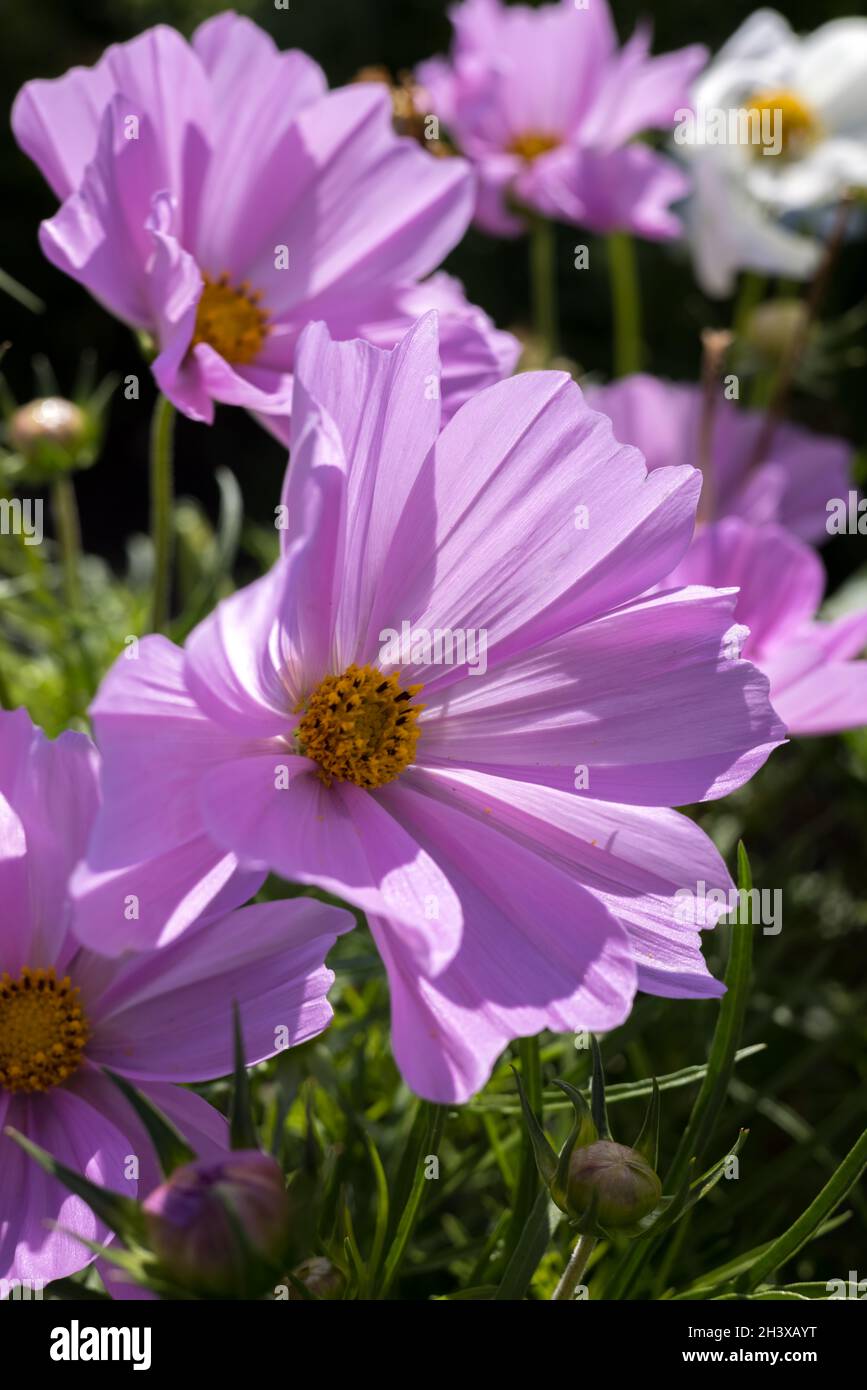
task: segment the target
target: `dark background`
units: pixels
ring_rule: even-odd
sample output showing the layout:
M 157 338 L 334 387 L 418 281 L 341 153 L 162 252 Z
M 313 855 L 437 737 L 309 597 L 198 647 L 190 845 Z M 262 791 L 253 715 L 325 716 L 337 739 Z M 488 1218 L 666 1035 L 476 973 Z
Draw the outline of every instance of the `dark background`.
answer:
M 17 89 L 29 78 L 57 76 L 74 64 L 94 64 L 107 44 L 127 39 L 154 23 L 170 23 L 189 35 L 197 23 L 227 7 L 204 0 L 55 0 L 7 0 L 1 7 L 4 55 L 0 98 L 6 114 L 0 144 L 0 185 L 3 201 L 2 267 L 47 302 L 47 313 L 38 317 L 0 294 L 0 341 L 11 341 L 3 368 L 19 402 L 35 394 L 30 363 L 33 353 L 44 352 L 51 358 L 62 388 L 70 390 L 81 348 L 96 348 L 101 370 L 140 374 L 141 401 L 114 398 L 102 460 L 78 481 L 85 547 L 121 562 L 124 538 L 147 524 L 147 432 L 154 387 L 130 334 L 77 285 L 43 260 L 37 241 L 37 224 L 57 208 L 52 193 L 10 136 L 7 116 Z M 363 65 L 382 62 L 396 72 L 449 47 L 451 31 L 444 0 L 290 0 L 290 10 L 278 10 L 264 0 L 235 5 L 272 33 L 281 48 L 302 47 L 322 65 L 333 85 L 350 80 Z M 643 243 L 639 246 L 647 369 L 661 376 L 694 379 L 698 368 L 698 331 L 708 323 L 728 323 L 730 305 L 708 303 L 694 285 L 681 249 Z M 197 495 L 210 511 L 216 507 L 213 467 L 224 463 L 239 476 L 249 516 L 268 518 L 284 461 L 282 451 L 241 411 L 221 407 L 213 430 L 181 420 L 177 448 L 179 491 Z M 563 350 L 590 371 L 608 374 L 611 361 L 609 291 L 603 254 L 593 257 L 594 238 L 566 227 L 559 229 L 560 298 Z M 446 264 L 463 280 L 469 297 L 483 306 L 501 326 L 518 327 L 529 317 L 525 242 L 500 242 L 472 231 Z M 714 6 L 703 0 L 659 0 L 651 7 L 657 52 L 700 40 L 715 50 L 756 6 L 749 0 Z M 867 437 L 867 403 L 858 372 L 847 371 L 836 384 L 834 403 L 799 400 L 798 412 L 816 426 L 846 433 L 858 443 Z M 828 305 L 829 312 L 850 306 L 867 295 L 863 243 L 847 248 Z M 845 0 L 818 6 L 799 0 L 784 9 L 792 24 L 805 30 L 858 8 Z M 614 0 L 614 16 L 623 38 L 651 8 L 630 0 Z M 832 574 L 838 580 L 859 562 L 857 537 L 833 547 Z M 591 270 L 578 275 L 572 269 L 571 247 L 578 239 L 591 245 Z

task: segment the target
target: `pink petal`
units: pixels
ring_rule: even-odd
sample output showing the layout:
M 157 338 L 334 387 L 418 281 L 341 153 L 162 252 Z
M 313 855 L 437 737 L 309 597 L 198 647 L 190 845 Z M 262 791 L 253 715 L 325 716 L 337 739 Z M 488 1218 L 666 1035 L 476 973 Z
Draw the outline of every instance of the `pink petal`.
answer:
M 459 901 L 439 866 L 369 792 L 344 782 L 325 788 L 309 760 L 270 752 L 213 770 L 201 783 L 202 812 L 212 837 L 247 860 L 262 862 L 289 880 L 316 885 L 368 913 L 386 914 L 399 923 L 409 947 L 431 974 L 441 970 L 457 949 L 463 925 Z M 277 774 L 288 773 L 288 785 L 282 785 Z M 437 907 L 438 917 L 431 918 L 432 904 Z
M 75 1273 L 91 1262 L 94 1256 L 74 1236 L 79 1235 L 91 1241 L 105 1242 L 110 1235 L 85 1203 L 48 1175 L 11 1139 L 0 1131 L 0 1188 L 3 1194 L 3 1209 L 0 1215 L 0 1278 L 46 1282 Z M 129 1137 L 81 1097 L 62 1087 L 29 1097 L 12 1096 L 6 1112 L 5 1124 L 18 1130 L 67 1165 L 99 1185 L 134 1196 L 137 1186 L 124 1178 L 124 1164 L 131 1150 Z
M 731 517 L 702 529 L 685 556 L 669 578 L 670 584 L 700 584 L 739 589 L 734 615 L 751 633 L 743 651 L 753 660 L 760 663 L 763 656 L 815 615 L 821 601 L 825 583 L 824 567 L 813 550 L 777 526 L 753 526 L 737 518 Z
M 91 710 L 103 763 L 102 776 L 104 807 L 98 816 L 88 854 L 88 864 L 96 873 L 166 854 L 194 841 L 202 833 L 195 788 L 195 774 L 212 762 L 237 753 L 240 741 L 203 715 L 186 689 L 183 676 L 184 653 L 162 636 L 148 636 L 119 656 L 103 681 Z
M 488 822 L 459 813 L 420 793 L 414 780 L 392 784 L 385 800 L 438 862 L 460 897 L 466 924 L 459 949 L 447 969 L 432 979 L 408 950 L 399 925 L 374 916 L 370 922 L 387 968 L 391 986 L 393 1048 L 404 1078 L 416 1092 L 438 1102 L 464 1101 L 484 1084 L 496 1058 L 510 1040 L 549 1028 L 562 1032 L 580 1028 L 608 1030 L 624 1020 L 630 1008 L 635 987 L 635 970 L 626 934 L 604 906 L 567 874 L 521 844 L 511 841 Z
M 616 445 L 606 418 L 588 409 L 578 387 L 562 373 L 525 373 L 479 393 L 447 424 L 418 479 L 395 534 L 380 590 L 382 597 L 368 635 L 368 651 L 378 650 L 383 628 L 400 630 L 403 619 L 430 631 L 440 628 L 486 630 L 490 665 L 629 600 L 663 576 L 681 556 L 692 533 L 699 478 L 692 470 L 658 470 L 648 476 L 638 453 Z M 416 676 L 425 683 L 444 685 L 462 672 L 434 667 Z
M 0 712 L 0 875 L 5 891 L 0 891 L 4 918 L 11 936 L 2 969 L 13 970 L 13 963 L 50 966 L 59 963 L 69 926 L 68 879 L 74 866 L 85 850 L 98 805 L 96 752 L 87 736 L 68 731 L 55 740 L 48 740 L 23 709 L 12 713 Z
M 73 908 L 73 931 L 79 942 L 104 956 L 116 957 L 132 950 L 138 951 L 166 945 L 206 913 L 213 915 L 222 906 L 223 911 L 242 905 L 256 893 L 264 880 L 264 871 L 240 870 L 237 857 L 224 851 L 203 834 L 172 849 L 138 863 L 96 872 L 85 860 L 77 866 L 69 885 Z
M 737 643 L 744 635 L 732 626 L 733 596 L 702 589 L 686 589 L 644 600 L 578 628 L 491 671 L 467 677 L 432 695 L 421 718 L 417 762 L 431 766 L 472 768 L 574 792 L 579 765 L 583 770 L 581 788 L 597 799 L 648 805 L 681 805 L 726 794 L 753 774 L 785 732 L 769 703 L 767 679 L 749 662 L 737 659 Z
M 323 96 L 327 90 L 326 77 L 317 63 L 300 51 L 279 52 L 272 38 L 247 17 L 225 12 L 206 21 L 193 33 L 192 46 L 206 70 L 215 112 L 211 135 L 214 154 L 205 185 L 195 247 L 198 258 L 214 275 L 226 272 L 234 280 L 244 279 L 248 267 L 265 242 L 284 239 L 278 233 L 288 180 L 285 147 L 286 133 L 300 111 Z
M 152 956 L 136 959 L 121 970 L 98 1006 L 99 1014 L 88 1050 L 91 1060 L 132 1077 L 163 1081 L 199 1081 L 227 1074 L 232 1068 L 232 1000 L 238 1001 L 249 1065 L 269 1057 L 283 1048 L 300 1044 L 321 1032 L 333 1016 L 326 997 L 334 977 L 323 963 L 338 934 L 353 927 L 351 915 L 306 898 L 246 907 L 194 930 Z
M 314 554 L 306 561 L 301 602 L 311 603 L 314 586 L 322 585 L 335 613 L 328 630 L 334 633 L 334 655 L 338 669 L 343 669 L 360 651 L 389 557 L 395 529 L 439 430 L 440 410 L 438 387 L 439 364 L 436 316 L 431 313 L 422 318 L 393 351 L 385 352 L 361 341 L 333 342 L 322 324 L 307 328 L 299 344 L 295 376 L 306 395 L 296 403 L 289 487 L 296 495 L 319 458 L 312 446 L 302 452 L 299 470 L 299 438 L 307 429 L 311 402 L 323 410 L 336 429 L 346 467 L 346 517 L 342 564 L 337 572 L 333 558 L 324 567 L 325 574 L 342 574 L 340 590 L 333 590 Z M 301 508 L 287 497 L 290 524 L 285 543 L 291 546 L 298 531 L 291 521 Z M 327 546 L 335 544 L 329 532 Z
M 674 812 L 605 803 L 581 796 L 471 772 L 413 773 L 413 783 L 446 806 L 481 818 L 512 840 L 529 847 L 575 879 L 598 898 L 627 931 L 638 972 L 638 988 L 665 997 L 705 998 L 723 993 L 722 987 L 709 973 L 701 952 L 700 929 L 714 926 L 723 909 L 705 898 L 712 888 L 728 894 L 733 886 L 724 864 L 710 839 L 692 821 Z M 691 913 L 682 911 L 684 896 L 690 900 Z
M 278 320 L 293 318 L 298 323 L 325 317 L 347 291 L 417 279 L 433 270 L 461 237 L 471 217 L 473 196 L 472 175 L 462 159 L 435 160 L 412 140 L 398 138 L 393 131 L 391 101 L 386 89 L 375 84 L 359 84 L 334 91 L 300 111 L 289 129 L 283 147 L 281 236 L 269 240 L 246 269 L 246 276 L 263 294 L 263 301 Z M 288 268 L 276 268 L 274 242 L 288 247 Z
M 94 68 L 75 67 L 58 79 L 30 81 L 17 96 L 12 117 L 13 130 L 21 147 L 36 163 L 61 200 L 80 187 L 86 170 L 96 151 L 100 119 L 114 97 L 126 99 L 128 112 L 148 111 L 163 171 L 161 186 L 178 186 L 190 155 L 190 129 L 203 141 L 212 126 L 210 100 L 201 66 L 177 31 L 162 25 L 146 31 L 127 43 L 110 46 Z

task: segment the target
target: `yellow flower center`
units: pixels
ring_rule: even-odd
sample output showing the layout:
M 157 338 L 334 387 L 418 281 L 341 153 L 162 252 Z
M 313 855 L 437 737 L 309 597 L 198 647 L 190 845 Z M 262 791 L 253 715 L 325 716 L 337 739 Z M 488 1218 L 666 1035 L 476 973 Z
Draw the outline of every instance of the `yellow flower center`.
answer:
M 821 135 L 821 125 L 814 112 L 794 93 L 785 89 L 759 92 L 744 105 L 748 113 L 757 112 L 759 121 L 764 121 L 763 112 L 769 112 L 770 131 L 773 137 L 779 132 L 780 147 L 776 157 L 783 158 L 799 158 Z M 767 149 L 767 144 L 760 143 L 753 146 L 753 150 L 761 157 Z M 762 124 L 760 132 L 765 130 Z
M 423 707 L 411 703 L 423 687 L 417 684 L 402 688 L 397 673 L 385 676 L 373 666 L 352 664 L 342 675 L 327 675 L 317 686 L 303 707 L 303 718 L 294 733 L 300 753 L 319 764 L 318 776 L 329 787 L 334 778 L 368 788 L 378 787 L 395 779 L 413 761 L 420 732 L 416 721 Z
M 561 140 L 556 136 L 542 133 L 530 132 L 514 138 L 507 147 L 507 152 L 515 154 L 528 162 L 532 162 L 541 155 L 559 146 Z
M 7 972 L 0 976 L 0 1086 L 11 1092 L 42 1092 L 67 1080 L 78 1068 L 90 1031 L 79 1001 L 79 989 L 73 988 L 68 975 L 58 982 L 54 970 L 24 968 L 16 981 Z
M 231 285 L 227 275 L 223 274 L 216 281 L 204 274 L 205 285 L 198 306 L 191 348 L 200 343 L 207 343 L 228 362 L 243 365 L 255 360 L 268 333 L 268 316 L 259 304 L 261 294 L 251 291 L 248 281 L 244 281 L 236 288 Z

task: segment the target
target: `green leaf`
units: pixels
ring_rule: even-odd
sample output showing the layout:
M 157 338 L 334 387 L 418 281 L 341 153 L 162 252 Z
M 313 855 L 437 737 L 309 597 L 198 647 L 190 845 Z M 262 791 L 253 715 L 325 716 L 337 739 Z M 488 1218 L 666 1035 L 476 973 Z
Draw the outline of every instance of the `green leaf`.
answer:
M 7 1127 L 4 1133 L 13 1140 L 47 1173 L 62 1183 L 73 1193 L 83 1199 L 101 1221 L 123 1240 L 141 1240 L 144 1223 L 140 1208 L 134 1200 L 91 1183 L 87 1178 L 62 1164 L 49 1153 L 12 1127 Z
M 726 993 L 722 998 L 705 1076 L 685 1131 L 666 1179 L 666 1186 L 675 1186 L 692 1156 L 700 1159 L 709 1142 L 726 1097 L 745 1017 L 751 975 L 753 923 L 750 903 L 747 922 L 736 921 L 730 925 L 730 940 L 729 957 L 725 975 Z M 748 894 L 752 888 L 752 874 L 743 842 L 738 845 L 739 889 Z
M 867 1130 L 866 1128 L 835 1172 L 811 1204 L 793 1224 L 766 1249 L 764 1253 L 738 1281 L 737 1288 L 750 1291 L 766 1279 L 768 1275 L 793 1257 L 816 1233 L 825 1219 L 844 1199 L 858 1180 L 867 1165 Z
M 767 1241 L 703 1274 L 677 1293 L 671 1296 L 676 1300 L 705 1298 L 725 1284 L 729 1283 L 745 1271 L 750 1269 L 774 1242 Z M 825 1222 L 816 1234 L 820 1236 L 844 1223 L 846 1219 L 846 1215 L 834 1217 Z M 796 1289 L 805 1291 L 797 1284 Z
M 641 1155 L 655 1172 L 658 1166 L 659 1156 L 661 1105 L 660 1089 L 654 1077 L 653 1082 L 653 1091 L 650 1104 L 641 1130 L 632 1148 Z
M 402 1263 L 410 1238 L 415 1227 L 426 1185 L 423 1162 L 424 1157 L 436 1155 L 441 1141 L 446 1115 L 446 1108 L 422 1101 L 417 1119 L 422 1120 L 417 1129 L 414 1125 L 404 1163 L 410 1156 L 414 1165 L 411 1182 L 386 1259 L 384 1273 L 379 1292 L 379 1298 L 385 1298 L 392 1286 Z
M 699 1083 L 707 1073 L 707 1063 L 693 1065 L 653 1078 L 649 1077 L 636 1082 L 606 1084 L 606 1106 L 652 1096 L 655 1079 L 661 1093 Z M 492 1111 L 503 1114 L 518 1114 L 521 1107 L 507 1095 L 494 1095 L 489 1097 L 479 1097 L 463 1107 L 464 1113 Z M 568 1104 L 557 1097 L 553 1087 L 543 1092 L 546 1111 L 556 1112 L 568 1109 Z M 734 1061 L 738 1063 L 765 1051 L 768 1045 L 762 1042 L 738 1049 Z
M 598 1137 L 597 1130 L 587 1103 L 579 1090 L 563 1080 L 555 1082 L 573 1102 L 575 1115 L 573 1125 L 560 1153 L 553 1182 L 548 1184 L 551 1196 L 561 1209 L 567 1210 L 567 1201 L 569 1170 L 572 1155 L 576 1147 L 585 1147 L 595 1142 Z
M 26 308 L 36 314 L 41 314 L 46 308 L 45 303 L 36 295 L 11 276 L 8 272 L 0 269 L 0 289 Z
M 136 1112 L 155 1148 L 163 1175 L 167 1177 L 179 1166 L 193 1162 L 197 1155 L 177 1129 L 158 1108 L 123 1077 L 104 1067 L 106 1074 L 122 1093 Z
M 380 1155 L 371 1137 L 365 1131 L 364 1136 L 374 1173 L 377 1197 L 374 1236 L 370 1256 L 367 1264 L 371 1290 L 375 1287 L 388 1228 L 389 1216 L 389 1198 L 387 1181 Z
M 500 1283 L 494 1295 L 494 1301 L 522 1300 L 539 1265 L 546 1252 L 552 1236 L 562 1215 L 551 1200 L 546 1190 L 541 1189 L 507 1264 Z
M 592 1059 L 591 1112 L 599 1139 L 608 1140 L 611 1136 L 607 1114 L 605 1091 L 605 1080 L 600 1048 L 596 1036 L 591 1034 Z
M 233 1002 L 233 1029 L 234 1063 L 232 1095 L 230 1110 L 230 1142 L 233 1150 L 260 1148 L 254 1117 L 251 1088 L 246 1063 L 240 1014 L 237 1002 Z
M 510 1257 L 519 1240 L 525 1223 L 529 1217 L 538 1192 L 539 1182 L 536 1149 L 532 1132 L 527 1129 L 522 1137 L 521 1156 L 517 1181 L 511 1198 L 512 1216 L 505 1240 L 506 1259 Z M 517 1039 L 517 1049 L 526 1090 L 526 1098 L 530 1109 L 540 1124 L 543 1116 L 543 1088 L 539 1040 L 536 1036 Z
M 539 1174 L 547 1187 L 553 1181 L 557 1171 L 557 1156 L 529 1103 L 519 1072 L 513 1068 L 528 1136 L 530 1140 Z

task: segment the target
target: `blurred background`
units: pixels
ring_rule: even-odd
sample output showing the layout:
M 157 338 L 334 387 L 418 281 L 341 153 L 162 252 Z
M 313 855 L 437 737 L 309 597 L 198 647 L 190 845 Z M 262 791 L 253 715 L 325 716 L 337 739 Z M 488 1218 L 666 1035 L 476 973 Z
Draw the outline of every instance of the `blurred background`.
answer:
M 668 1263 L 682 1281 L 781 1230 L 813 1198 L 863 1125 L 867 1087 L 867 890 L 867 734 L 789 744 L 739 796 L 698 812 L 731 863 L 740 835 L 750 850 L 756 884 L 784 892 L 783 931 L 756 941 L 756 979 L 743 1042 L 766 1046 L 739 1068 L 712 1157 L 725 1151 L 741 1123 L 752 1127 L 737 1191 L 715 1195 Z M 2 368 L 20 402 L 35 394 L 30 358 L 48 354 L 62 389 L 70 389 L 81 349 L 95 348 L 101 372 L 139 373 L 141 400 L 113 399 L 102 458 L 77 480 L 85 548 L 122 567 L 126 537 L 147 527 L 147 441 L 154 386 L 131 335 L 80 288 L 44 261 L 37 245 L 37 225 L 56 208 L 52 193 L 12 139 L 6 118 L 0 144 L 3 229 L 0 266 L 46 302 L 41 316 L 0 295 L 0 340 L 10 343 Z M 388 1000 L 374 956 L 361 953 L 355 933 L 338 979 L 338 1028 L 267 1074 L 291 1098 L 301 1075 L 315 1074 L 322 1132 L 343 1147 L 343 1180 L 356 1185 L 361 1233 L 370 1217 L 363 1194 L 371 1185 L 359 1119 L 371 1126 L 387 1160 L 401 1128 L 407 1100 L 388 1052 Z M 491 1093 L 501 1108 L 468 1110 L 448 1127 L 445 1152 L 450 1176 L 426 1211 L 410 1275 L 409 1296 L 445 1290 L 470 1278 L 474 1258 L 507 1200 L 504 1172 L 518 1130 L 511 1079 L 502 1066 Z M 290 0 L 288 10 L 243 1 L 234 7 L 267 28 L 282 48 L 301 47 L 317 59 L 334 85 L 348 81 L 365 65 L 384 64 L 396 73 L 449 46 L 450 28 L 443 0 Z M 4 51 L 2 106 L 7 113 L 21 83 L 95 62 L 106 46 L 163 21 L 187 33 L 225 6 L 192 0 L 90 0 L 85 8 L 61 0 L 4 0 L 0 12 Z M 213 518 L 217 509 L 216 467 L 231 468 L 243 492 L 247 528 L 238 573 L 246 578 L 261 566 L 248 528 L 269 522 L 285 462 L 283 450 L 239 410 L 220 408 L 214 429 L 179 420 L 177 447 L 178 492 L 191 494 Z M 646 369 L 658 375 L 694 381 L 699 373 L 699 330 L 730 323 L 731 304 L 706 301 L 695 285 L 680 248 L 640 244 Z M 704 1060 L 717 1006 L 644 999 L 625 1028 L 605 1040 L 611 1081 L 677 1070 Z M 585 370 L 605 379 L 611 371 L 610 302 L 605 260 L 589 234 L 558 228 L 562 350 Z M 521 330 L 529 318 L 526 244 L 492 241 L 472 231 L 446 264 L 500 326 Z M 745 0 L 710 6 L 706 0 L 655 0 L 651 11 L 657 52 L 700 40 L 715 50 L 756 7 Z M 799 392 L 792 413 L 815 428 L 842 433 L 861 449 L 867 434 L 865 370 L 854 361 L 835 370 L 826 394 Z M 844 1209 L 852 1213 L 788 1270 L 788 1279 L 841 1278 L 864 1262 L 867 1203 L 857 1191 Z M 867 299 L 867 256 L 857 241 L 845 249 L 823 312 L 831 319 Z M 833 589 L 850 580 L 865 563 L 864 537 L 836 538 L 823 554 Z M 855 7 L 790 0 L 783 13 L 804 31 Z M 665 1098 L 663 1142 L 674 1145 L 694 1092 L 684 1087 Z M 584 1064 L 565 1039 L 547 1049 L 547 1074 L 581 1076 Z M 629 35 L 644 9 L 630 0 L 616 0 L 613 11 L 622 38 Z M 638 1130 L 641 1107 L 627 1104 L 616 1117 L 624 1140 Z M 573 271 L 571 248 L 578 242 L 591 246 L 590 272 Z M 707 950 L 718 974 L 726 946 L 723 928 Z M 498 1127 L 505 1160 L 491 1160 L 492 1127 Z

